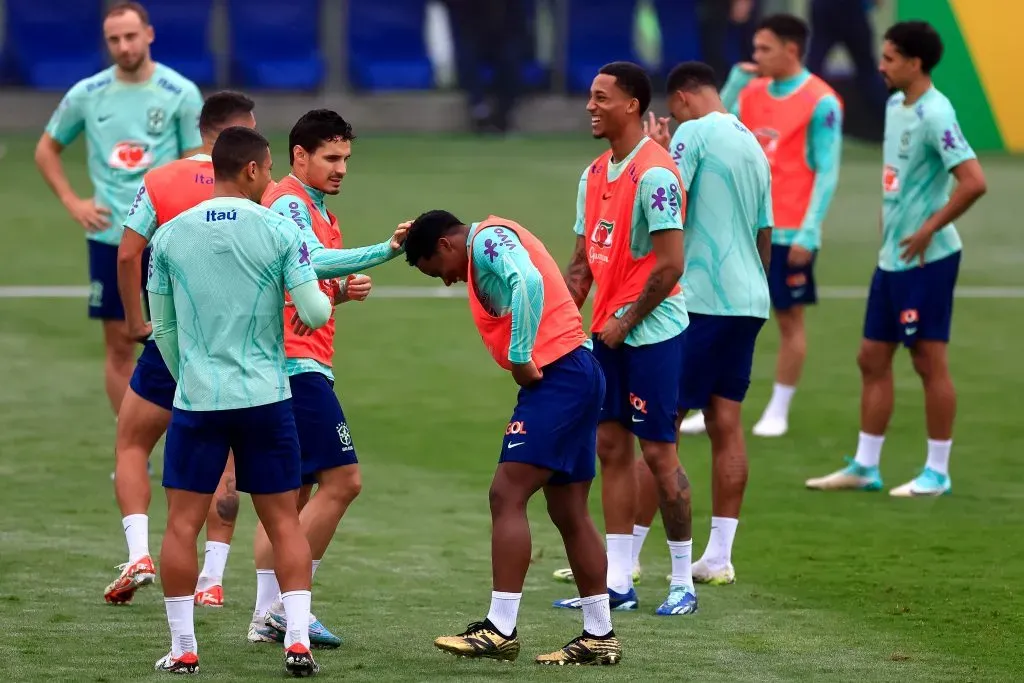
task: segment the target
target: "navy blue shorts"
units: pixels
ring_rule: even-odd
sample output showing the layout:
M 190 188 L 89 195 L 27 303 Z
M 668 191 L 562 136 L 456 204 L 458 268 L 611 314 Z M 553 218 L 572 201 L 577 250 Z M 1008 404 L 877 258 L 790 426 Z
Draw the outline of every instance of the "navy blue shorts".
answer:
M 519 389 L 517 405 L 506 428 L 499 462 L 519 462 L 554 471 L 548 483 L 559 485 L 593 480 L 596 475 L 596 446 L 598 421 L 605 392 L 605 380 L 598 362 L 590 351 L 582 346 L 543 368 L 543 378 L 534 386 Z
M 318 372 L 306 372 L 290 377 L 293 410 L 300 444 L 302 467 L 302 485 L 317 483 L 317 472 L 357 463 L 356 450 L 343 410 L 333 388 L 333 383 L 324 375 Z
M 595 337 L 593 341 L 594 353 L 605 375 L 607 390 L 601 414 L 601 422 L 612 421 L 620 422 L 638 438 L 654 442 L 675 442 L 678 389 L 678 379 L 681 367 L 684 332 L 668 340 L 654 344 L 634 347 L 624 344 L 615 349 L 611 349 Z
M 89 315 L 90 319 L 113 320 L 125 320 L 125 314 L 118 287 L 117 264 L 118 246 L 87 239 L 90 284 L 89 305 Z M 142 256 L 142 291 L 145 296 L 150 251 L 147 247 Z
M 689 313 L 690 324 L 685 333 L 682 358 L 682 370 L 679 376 L 679 408 L 683 410 L 704 409 L 709 405 L 712 395 L 732 401 L 743 402 L 749 385 L 756 339 L 766 319 L 746 316 L 723 316 Z
M 777 310 L 787 310 L 798 305 L 812 305 L 817 303 L 816 283 L 814 277 L 814 265 L 817 253 L 805 267 L 792 267 L 787 263 L 791 247 L 773 244 L 771 248 L 771 259 L 768 277 L 769 289 L 772 307 Z
M 904 271 L 887 271 L 876 269 L 871 283 L 865 316 L 864 338 L 869 340 L 903 344 L 909 348 L 917 340 L 948 342 L 950 338 L 954 295 L 962 253 L 958 252 L 937 261 Z
M 142 352 L 138 358 L 130 382 L 130 386 L 133 392 L 145 400 L 169 411 L 172 410 L 174 397 L 176 389 L 176 382 L 167 367 L 154 341 L 150 339 L 145 341 Z
M 174 407 L 165 442 L 163 487 L 213 495 L 225 468 L 229 452 L 234 452 L 237 490 L 256 495 L 276 494 L 298 489 L 301 483 L 301 456 L 291 399 L 256 407 L 218 411 L 188 411 Z

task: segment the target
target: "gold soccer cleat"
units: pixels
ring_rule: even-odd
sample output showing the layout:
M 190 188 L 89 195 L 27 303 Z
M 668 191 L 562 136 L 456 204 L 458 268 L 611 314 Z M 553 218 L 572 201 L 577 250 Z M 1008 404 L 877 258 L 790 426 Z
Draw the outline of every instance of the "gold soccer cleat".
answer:
M 599 638 L 585 634 L 578 637 L 569 643 L 560 650 L 550 654 L 538 655 L 536 659 L 537 664 L 562 666 L 571 665 L 575 666 L 586 665 L 617 665 L 621 659 L 622 653 L 620 643 L 612 631 L 608 636 Z
M 471 623 L 464 632 L 455 636 L 443 636 L 435 639 L 434 643 L 437 648 L 456 656 L 470 658 L 486 658 L 505 661 L 516 661 L 520 651 L 520 645 L 515 630 L 510 637 L 504 637 L 490 622 L 486 621 Z

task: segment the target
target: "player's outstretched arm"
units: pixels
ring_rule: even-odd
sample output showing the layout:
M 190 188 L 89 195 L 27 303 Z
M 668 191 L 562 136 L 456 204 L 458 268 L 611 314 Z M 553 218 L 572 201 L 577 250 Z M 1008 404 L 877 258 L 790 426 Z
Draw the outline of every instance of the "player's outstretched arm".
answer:
M 577 307 L 582 309 L 593 283 L 593 275 L 590 269 L 586 251 L 586 238 L 581 235 L 577 235 L 575 246 L 571 259 L 563 275 L 564 280 Z
M 168 369 L 176 382 L 179 378 L 179 372 L 180 352 L 178 343 L 176 314 L 172 295 L 149 291 L 149 302 L 152 320 L 154 340 Z

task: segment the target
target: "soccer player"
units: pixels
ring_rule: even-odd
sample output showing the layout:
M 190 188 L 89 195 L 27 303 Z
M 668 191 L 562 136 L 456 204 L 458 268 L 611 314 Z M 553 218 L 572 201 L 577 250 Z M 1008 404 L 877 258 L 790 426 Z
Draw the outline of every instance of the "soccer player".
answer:
M 749 385 L 756 339 L 769 314 L 769 289 L 767 275 L 770 271 L 772 222 L 772 183 L 769 163 L 755 135 L 725 108 L 716 89 L 716 75 L 709 65 L 692 61 L 675 66 L 668 78 L 668 108 L 673 118 L 681 124 L 670 141 L 664 118 L 651 136 L 673 151 L 687 195 L 685 274 L 683 280 L 690 323 L 686 333 L 679 396 L 679 410 L 704 409 L 712 451 L 712 533 L 702 558 L 692 566 L 695 582 L 721 584 L 735 582 L 731 551 L 747 479 L 748 468 L 741 417 L 742 404 Z M 654 491 L 648 474 L 647 492 L 641 495 L 641 507 L 649 505 L 646 527 L 653 516 Z
M 253 101 L 242 93 L 220 92 L 208 97 L 198 118 L 203 145 L 198 153 L 146 172 L 131 208 L 123 219 L 125 229 L 118 250 L 118 283 L 128 328 L 134 339 L 146 339 L 119 411 L 115 452 L 116 459 L 114 485 L 128 547 L 128 562 L 121 566 L 121 574 L 105 591 L 105 601 L 116 604 L 129 603 L 138 588 L 152 583 L 156 573 L 149 550 L 147 513 L 152 495 L 146 464 L 156 443 L 165 432 L 170 421 L 175 383 L 149 333 L 151 329 L 143 313 L 141 297 L 142 285 L 141 266 L 147 248 L 157 228 L 185 210 L 213 197 L 213 171 L 210 153 L 221 130 L 238 124 L 254 129 Z M 223 606 L 222 579 L 239 506 L 231 460 L 216 494 L 207 519 L 207 540 L 204 564 L 196 591 L 197 605 Z
M 325 325 L 331 316 L 331 300 L 320 291 L 302 235 L 291 222 L 258 204 L 269 182 L 272 164 L 267 140 L 250 128 L 234 127 L 223 130 L 212 150 L 214 177 L 213 198 L 181 213 L 158 231 L 153 240 L 148 290 L 155 341 L 177 384 L 165 449 L 163 484 L 167 492 L 168 518 L 160 556 L 162 582 L 172 643 L 171 651 L 156 663 L 156 669 L 176 673 L 196 673 L 199 664 L 193 618 L 197 565 L 195 542 L 230 452 L 234 452 L 238 490 L 248 492 L 274 546 L 275 565 L 287 611 L 286 670 L 296 675 L 312 675 L 319 670 L 309 651 L 308 624 L 310 601 L 311 560 L 308 542 L 301 530 L 295 500 L 302 479 L 299 445 L 285 370 L 283 299 L 287 289 L 302 321 L 312 329 Z
M 470 312 L 491 357 L 520 385 L 517 404 L 506 428 L 499 462 L 489 493 L 492 527 L 492 566 L 493 588 L 490 610 L 483 621 L 472 623 L 462 634 L 435 639 L 437 648 L 463 657 L 516 660 L 520 650 L 516 620 L 531 556 L 531 535 L 526 510 L 529 499 L 543 488 L 550 518 L 560 532 L 582 599 L 583 633 L 560 650 L 535 658 L 541 665 L 618 664 L 622 648 L 612 629 L 609 597 L 606 591 L 606 557 L 586 503 L 595 471 L 595 444 L 605 385 L 603 374 L 590 349 L 579 310 L 552 257 L 538 239 L 516 222 L 493 216 L 468 226 L 446 211 L 434 210 L 421 215 L 411 224 L 405 244 L 406 260 L 428 276 L 439 278 L 448 286 L 459 281 L 468 283 Z
M 802 373 L 807 350 L 805 308 L 817 302 L 814 263 L 821 246 L 821 228 L 838 183 L 842 140 L 842 104 L 832 88 L 802 66 L 809 35 L 806 23 L 790 14 L 776 14 L 761 21 L 754 35 L 754 63 L 735 66 L 721 94 L 726 107 L 757 136 L 771 165 L 773 181 L 773 206 L 776 222 L 772 235 L 772 255 L 768 282 L 772 305 L 781 335 L 773 394 L 761 418 L 752 429 L 755 436 L 778 437 L 788 432 L 790 404 Z M 698 433 L 705 430 L 704 413 L 697 413 L 683 421 L 683 433 Z
M 103 321 L 105 352 L 105 389 L 111 407 L 116 417 L 133 372 L 136 340 L 129 331 L 118 289 L 117 262 L 118 246 L 123 230 L 121 220 L 128 212 L 145 171 L 191 154 L 203 144 L 197 122 L 204 101 L 197 87 L 183 76 L 152 59 L 149 51 L 155 35 L 145 9 L 138 2 L 118 2 L 109 9 L 103 24 L 104 37 L 115 65 L 79 82 L 69 90 L 50 119 L 35 149 L 35 161 L 42 175 L 74 220 L 83 227 L 87 238 L 90 282 L 89 317 Z M 62 151 L 84 132 L 86 137 L 88 171 L 95 194 L 88 199 L 78 196 L 67 179 L 60 158 Z
M 592 321 L 594 353 L 604 372 L 608 388 L 601 414 L 597 449 L 602 471 L 602 490 L 608 557 L 608 589 L 612 609 L 637 610 L 638 600 L 633 585 L 633 532 L 637 495 L 632 439 L 639 439 L 644 460 L 654 474 L 672 562 L 672 579 L 668 597 L 655 613 L 662 615 L 685 615 L 698 610 L 691 575 L 690 485 L 676 452 L 678 390 L 687 312 L 679 281 L 683 272 L 683 219 L 685 207 L 679 174 L 665 149 L 644 135 L 642 118 L 651 101 L 651 82 L 642 68 L 629 62 L 614 62 L 601 68 L 592 85 L 588 105 L 594 137 L 607 139 L 610 149 L 583 170 L 578 189 L 575 250 L 564 277 L 576 304 L 582 308 L 592 284 L 596 284 Z M 555 607 L 579 609 L 581 599 L 555 601 Z
M 364 248 L 342 249 L 342 236 L 337 219 L 325 206 L 325 197 L 339 193 L 355 137 L 351 125 L 335 111 L 321 109 L 308 112 L 297 121 L 289 135 L 289 154 L 292 172 L 263 196 L 263 204 L 296 224 L 309 248 L 309 258 L 324 291 L 336 302 L 365 299 L 371 288 L 370 278 L 356 272 L 381 264 L 399 255 L 405 229 L 400 227 L 390 240 Z M 303 461 L 303 486 L 299 500 L 303 529 L 311 545 L 314 575 L 346 510 L 361 491 L 361 477 L 351 432 L 334 389 L 333 361 L 335 324 L 333 320 L 308 337 L 289 326 L 284 330 L 288 373 Z M 248 631 L 249 642 L 280 642 L 284 638 L 285 616 L 274 571 L 274 553 L 264 528 L 258 525 L 254 545 L 257 574 L 257 600 Z M 341 640 L 311 616 L 310 637 L 314 647 L 339 647 Z M 313 485 L 317 485 L 316 494 L 310 498 Z
M 862 378 L 860 434 L 854 459 L 845 469 L 805 482 L 808 488 L 878 490 L 883 487 L 879 466 L 882 444 L 894 408 L 893 357 L 900 343 L 909 348 L 912 364 L 923 383 L 928 441 L 926 466 L 916 478 L 889 491 L 895 497 L 943 495 L 951 491 L 949 463 L 957 399 L 947 360 L 955 288 L 963 245 L 953 223 L 987 191 L 983 170 L 959 126 L 954 108 L 946 97 L 933 86 L 930 74 L 943 55 L 943 42 L 933 27 L 922 21 L 897 23 L 885 33 L 880 70 L 888 86 L 898 91 L 889 99 L 886 116 L 882 185 L 882 241 L 877 268 L 870 287 L 858 363 Z M 955 190 L 949 195 L 950 173 L 956 180 Z

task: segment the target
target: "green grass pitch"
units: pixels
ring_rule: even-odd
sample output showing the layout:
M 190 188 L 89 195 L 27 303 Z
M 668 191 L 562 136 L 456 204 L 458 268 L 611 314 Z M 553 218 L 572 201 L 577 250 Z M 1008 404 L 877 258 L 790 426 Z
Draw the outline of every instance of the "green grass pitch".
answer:
M 550 609 L 550 601 L 573 594 L 549 578 L 565 557 L 541 504 L 531 506 L 535 561 L 528 579 L 519 623 L 524 652 L 517 666 L 456 660 L 433 649 L 431 641 L 485 615 L 490 590 L 487 489 L 517 387 L 486 357 L 463 300 L 383 298 L 343 306 L 338 315 L 337 383 L 364 469 L 364 492 L 350 510 L 315 580 L 314 612 L 346 641 L 340 650 L 319 654 L 324 676 L 352 681 L 635 680 L 1011 681 L 1024 679 L 1024 515 L 1021 340 L 1024 336 L 1024 243 L 1019 215 L 1024 162 L 1006 157 L 983 158 L 991 193 L 959 224 L 966 245 L 960 285 L 989 288 L 957 301 L 951 361 L 960 399 L 952 468 L 954 495 L 940 500 L 892 500 L 885 494 L 835 494 L 804 491 L 803 479 L 836 469 L 855 447 L 860 381 L 855 363 L 866 292 L 878 242 L 880 150 L 850 146 L 845 153 L 840 188 L 825 227 L 818 282 L 831 293 L 809 315 L 810 353 L 803 383 L 795 399 L 789 436 L 774 441 L 749 438 L 750 482 L 735 549 L 738 584 L 699 590 L 701 611 L 691 618 L 657 618 L 652 611 L 664 597 L 668 559 L 659 521 L 644 548 L 640 614 L 614 615 L 625 653 L 620 667 L 595 671 L 539 669 L 531 656 L 555 649 L 579 632 L 579 615 Z M 110 480 L 114 426 L 103 391 L 100 328 L 86 319 L 85 299 L 0 299 L 0 680 L 111 681 L 159 680 L 152 663 L 167 651 L 167 627 L 158 587 L 145 589 L 127 609 L 104 605 L 101 592 L 125 557 L 125 546 Z M 517 219 L 545 240 L 560 263 L 569 257 L 578 173 L 604 147 L 586 136 L 498 140 L 451 137 L 360 137 L 340 196 L 329 203 L 340 216 L 346 244 L 356 246 L 384 239 L 398 222 L 430 208 L 447 208 L 468 221 L 493 213 Z M 0 292 L 11 285 L 86 285 L 85 240 L 37 175 L 32 159 L 34 139 L 9 135 L 0 168 Z M 282 677 L 280 649 L 250 645 L 244 640 L 255 592 L 251 544 L 255 515 L 245 503 L 228 563 L 224 610 L 196 609 L 203 677 L 220 681 L 267 680 Z M 905 354 L 899 357 L 896 411 L 881 463 L 887 488 L 910 479 L 924 463 L 925 445 L 922 393 Z M 694 483 L 695 553 L 702 552 L 709 528 L 709 447 L 702 437 L 683 439 L 680 453 Z M 762 334 L 744 420 L 754 423 L 770 392 L 778 336 L 771 322 Z M 371 273 L 377 285 L 437 286 L 398 260 Z M 150 545 L 157 552 L 165 514 L 156 475 Z M 66 155 L 74 186 L 87 188 L 80 144 Z M 283 137 L 276 136 L 276 176 L 288 168 Z

